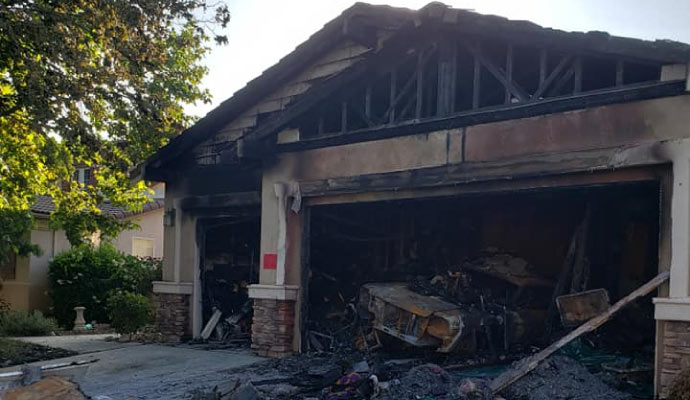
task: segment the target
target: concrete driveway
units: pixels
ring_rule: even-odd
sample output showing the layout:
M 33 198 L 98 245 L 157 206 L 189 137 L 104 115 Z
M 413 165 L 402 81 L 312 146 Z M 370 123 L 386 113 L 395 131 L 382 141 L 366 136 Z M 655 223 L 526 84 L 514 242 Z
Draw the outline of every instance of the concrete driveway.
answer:
M 98 399 L 98 396 L 106 396 L 116 400 L 132 397 L 136 399 L 187 399 L 191 390 L 199 388 L 210 388 L 227 380 L 229 375 L 227 370 L 250 365 L 265 360 L 254 355 L 248 349 L 218 350 L 205 350 L 187 346 L 172 346 L 149 344 L 106 342 L 103 335 L 76 335 L 70 336 L 39 337 L 20 339 L 34 343 L 79 351 L 80 355 L 67 358 L 35 363 L 39 365 L 82 360 L 99 359 L 90 365 L 85 374 L 74 378 L 86 395 Z M 20 369 L 18 366 L 0 370 L 2 372 Z

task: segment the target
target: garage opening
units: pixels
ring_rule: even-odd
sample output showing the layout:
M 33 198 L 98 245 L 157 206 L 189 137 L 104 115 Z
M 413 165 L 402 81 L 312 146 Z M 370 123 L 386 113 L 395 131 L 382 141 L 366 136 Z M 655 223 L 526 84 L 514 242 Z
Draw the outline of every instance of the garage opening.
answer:
M 202 339 L 221 344 L 233 346 L 248 345 L 250 341 L 252 309 L 252 303 L 248 296 L 248 285 L 258 283 L 259 271 L 260 215 L 239 215 L 239 216 L 208 219 L 202 222 L 203 246 L 200 265 L 201 271 L 200 278 L 202 290 L 202 312 L 203 326 L 206 327 L 211 320 L 216 319 L 209 325 L 214 329 L 202 333 Z
M 657 181 L 439 198 L 316 206 L 311 209 L 308 314 L 303 337 L 306 349 L 405 351 L 442 355 L 470 363 L 512 361 L 544 346 L 636 289 L 658 273 L 658 253 L 660 185 Z M 605 369 L 618 380 L 611 384 L 649 392 L 652 384 L 655 328 L 652 303 L 649 297 L 637 301 L 593 334 L 586 335 L 566 349 L 588 366 Z

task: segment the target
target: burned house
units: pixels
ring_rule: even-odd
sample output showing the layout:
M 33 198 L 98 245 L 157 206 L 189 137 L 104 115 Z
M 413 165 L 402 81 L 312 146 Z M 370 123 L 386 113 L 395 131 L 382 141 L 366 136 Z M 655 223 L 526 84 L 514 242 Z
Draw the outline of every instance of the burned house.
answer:
M 690 360 L 690 102 L 688 72 L 690 45 L 667 41 L 646 41 L 612 36 L 602 32 L 570 33 L 431 3 L 418 11 L 358 3 L 344 12 L 143 164 L 140 175 L 147 180 L 167 182 L 164 280 L 155 284 L 159 328 L 171 338 L 208 336 L 211 319 L 251 335 L 252 347 L 265 356 L 280 356 L 313 348 L 337 346 L 338 324 L 351 329 L 353 320 L 367 321 L 353 345 L 371 349 L 392 340 L 445 352 L 507 352 L 545 343 L 594 316 L 664 272 L 671 272 L 643 294 L 653 292 L 620 312 L 608 337 L 623 346 L 652 349 L 657 393 L 664 394 L 669 383 Z

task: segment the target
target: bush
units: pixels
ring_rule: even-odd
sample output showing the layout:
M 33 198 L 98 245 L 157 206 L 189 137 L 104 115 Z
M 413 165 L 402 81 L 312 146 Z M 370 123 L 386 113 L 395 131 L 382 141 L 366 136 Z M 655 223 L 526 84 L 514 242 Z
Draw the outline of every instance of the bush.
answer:
M 0 318 L 0 336 L 43 336 L 47 335 L 59 329 L 57 323 L 53 318 L 46 318 L 40 311 L 35 311 L 31 313 L 24 311 L 6 311 Z
M 151 293 L 152 280 L 159 280 L 161 275 L 161 262 L 150 259 L 141 259 L 120 252 L 110 245 L 95 247 L 81 244 L 57 255 L 49 266 L 49 277 L 51 284 L 50 294 L 53 304 L 53 313 L 59 324 L 68 329 L 72 327 L 75 316 L 74 307 L 79 306 L 86 307 L 85 317 L 86 321 L 110 322 L 107 307 L 107 301 L 112 292 L 119 289 L 141 294 Z
M 108 306 L 111 325 L 117 333 L 124 334 L 130 334 L 135 333 L 151 321 L 152 315 L 151 307 L 149 299 L 143 295 L 126 291 L 121 291 L 117 290 L 108 299 Z

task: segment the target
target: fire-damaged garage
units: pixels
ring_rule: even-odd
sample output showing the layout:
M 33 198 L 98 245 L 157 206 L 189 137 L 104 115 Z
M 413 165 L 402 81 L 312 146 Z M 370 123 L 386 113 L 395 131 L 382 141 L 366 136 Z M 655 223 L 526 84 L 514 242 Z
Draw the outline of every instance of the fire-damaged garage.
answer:
M 387 335 L 413 346 L 432 348 L 441 352 L 462 351 L 472 353 L 482 350 L 496 357 L 548 342 L 555 329 L 576 327 L 654 277 L 658 270 L 659 182 L 651 182 L 453 197 L 415 199 L 384 202 L 317 206 L 311 211 L 309 300 L 306 345 L 315 349 L 365 347 Z M 617 347 L 637 349 L 654 344 L 653 308 L 651 301 L 637 303 L 614 321 L 621 333 L 616 335 Z
M 606 374 L 604 387 L 640 397 L 666 396 L 690 362 L 690 130 L 688 67 L 690 46 L 672 41 L 647 41 L 613 36 L 602 32 L 571 33 L 448 7 L 437 2 L 416 11 L 357 3 L 153 156 L 141 169 L 142 178 L 167 182 L 164 280 L 155 284 L 158 324 L 167 338 L 207 340 L 233 345 L 248 344 L 261 356 L 285 357 L 295 353 L 364 354 L 380 360 L 395 355 L 440 362 L 450 372 L 479 366 L 494 368 L 485 387 L 490 394 L 531 393 L 530 376 L 557 371 L 556 359 L 564 370 Z

